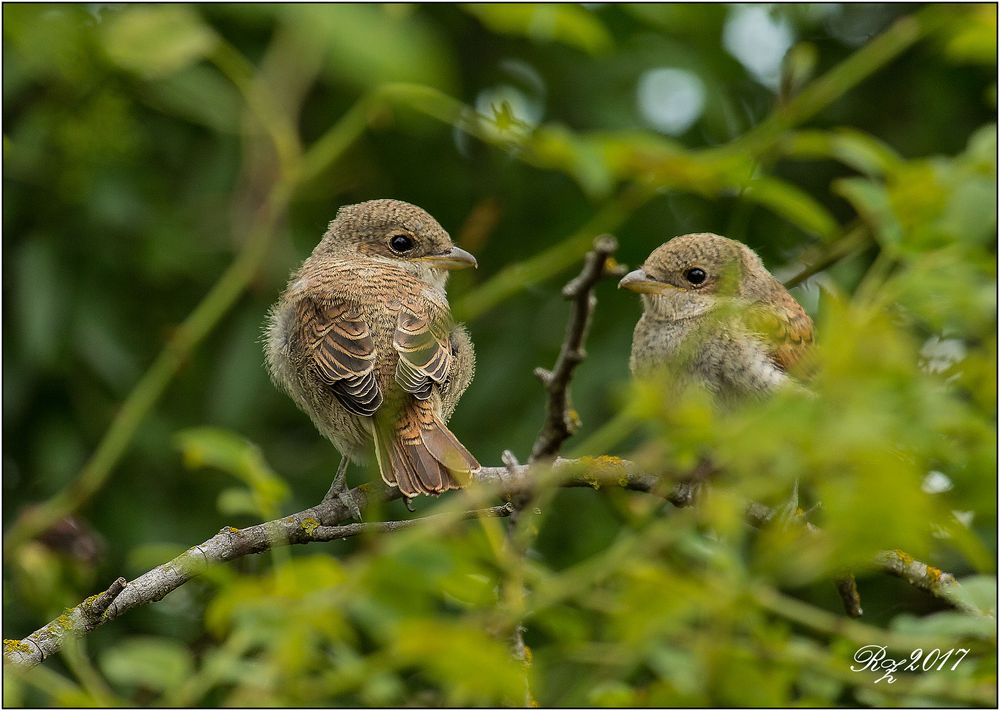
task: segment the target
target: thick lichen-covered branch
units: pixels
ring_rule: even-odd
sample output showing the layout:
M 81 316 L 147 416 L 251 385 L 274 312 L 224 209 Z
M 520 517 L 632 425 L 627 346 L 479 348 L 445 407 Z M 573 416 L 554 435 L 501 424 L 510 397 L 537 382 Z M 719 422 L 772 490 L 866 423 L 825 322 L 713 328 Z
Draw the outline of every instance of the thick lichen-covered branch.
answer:
M 43 660 L 62 647 L 66 635 L 86 633 L 103 624 L 106 611 L 114 601 L 125 589 L 128 583 L 124 578 L 119 577 L 104 592 L 91 596 L 73 608 L 67 610 L 57 618 L 29 636 L 21 640 L 4 640 L 4 661 L 26 666 L 30 666 Z
M 441 514 L 406 520 L 355 523 L 334 525 L 351 515 L 342 502 L 334 501 L 286 517 L 241 529 L 229 526 L 223 527 L 216 535 L 129 582 L 119 577 L 107 591 L 89 598 L 23 639 L 4 641 L 4 662 L 26 667 L 34 666 L 61 650 L 68 635 L 81 636 L 134 608 L 158 601 L 199 574 L 208 566 L 263 552 L 278 546 L 334 541 L 360 535 L 388 533 L 441 520 L 508 516 L 513 509 L 510 504 L 462 513 L 457 517 L 450 514 Z M 373 498 L 364 485 L 348 492 L 357 502 L 365 504 Z M 398 498 L 398 491 L 387 487 L 377 492 L 381 499 Z

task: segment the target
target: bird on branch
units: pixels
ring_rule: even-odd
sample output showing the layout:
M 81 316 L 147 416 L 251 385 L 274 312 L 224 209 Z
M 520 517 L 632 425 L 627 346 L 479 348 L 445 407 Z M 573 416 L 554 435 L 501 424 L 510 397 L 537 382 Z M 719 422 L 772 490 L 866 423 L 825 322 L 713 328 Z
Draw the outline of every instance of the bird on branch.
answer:
M 781 387 L 797 384 L 790 374 L 804 372 L 813 340 L 813 323 L 801 306 L 767 270 L 756 253 L 742 243 L 709 232 L 674 237 L 651 253 L 641 268 L 628 273 L 618 286 L 642 294 L 644 312 L 634 331 L 630 367 L 635 377 L 644 377 L 666 368 L 680 386 L 693 381 L 703 385 L 722 403 L 768 394 Z
M 445 290 L 449 270 L 478 266 L 473 255 L 455 246 L 440 224 L 423 209 L 401 201 L 381 199 L 341 208 L 317 247 L 294 274 L 268 317 L 265 346 L 268 368 L 273 381 L 288 394 L 344 456 L 328 496 L 344 494 L 347 461 L 368 458 L 373 451 L 383 480 L 407 497 L 441 493 L 461 485 L 481 468 L 478 462 L 445 425 L 473 377 L 475 360 L 472 342 L 465 328 L 453 321 Z

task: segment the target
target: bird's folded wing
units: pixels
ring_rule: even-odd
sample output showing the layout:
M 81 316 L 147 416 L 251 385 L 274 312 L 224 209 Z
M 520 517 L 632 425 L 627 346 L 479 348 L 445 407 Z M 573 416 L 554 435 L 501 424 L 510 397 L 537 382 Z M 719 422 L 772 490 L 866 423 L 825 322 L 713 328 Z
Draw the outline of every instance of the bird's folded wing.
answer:
M 450 320 L 447 316 L 434 317 L 416 304 L 405 304 L 400 312 L 393 338 L 393 346 L 399 355 L 395 376 L 397 382 L 403 390 L 422 400 L 430 397 L 433 385 L 445 383 L 452 368 L 453 355 L 449 338 Z
M 328 384 L 340 403 L 353 414 L 371 417 L 383 402 L 383 396 L 375 378 L 375 346 L 367 324 L 357 307 L 343 300 L 337 299 L 320 301 L 305 298 L 299 305 L 300 336 L 309 356 L 309 362 L 319 379 Z
M 810 350 L 813 342 L 813 325 L 811 320 L 799 304 L 787 292 L 772 305 L 757 304 L 748 311 L 747 320 L 752 330 L 763 337 L 767 343 L 770 358 L 781 369 L 787 371 L 799 364 Z

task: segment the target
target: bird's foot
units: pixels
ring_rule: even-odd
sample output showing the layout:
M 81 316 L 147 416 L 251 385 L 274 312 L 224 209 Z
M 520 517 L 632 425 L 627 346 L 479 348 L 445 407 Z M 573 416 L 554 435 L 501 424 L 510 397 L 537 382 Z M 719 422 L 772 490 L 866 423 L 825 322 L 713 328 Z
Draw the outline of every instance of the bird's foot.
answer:
M 348 465 L 348 459 L 343 457 L 330 488 L 324 497 L 323 501 L 326 502 L 332 499 L 336 499 L 345 506 L 355 520 L 362 521 L 362 514 L 353 496 L 347 488 L 346 479 L 346 472 Z

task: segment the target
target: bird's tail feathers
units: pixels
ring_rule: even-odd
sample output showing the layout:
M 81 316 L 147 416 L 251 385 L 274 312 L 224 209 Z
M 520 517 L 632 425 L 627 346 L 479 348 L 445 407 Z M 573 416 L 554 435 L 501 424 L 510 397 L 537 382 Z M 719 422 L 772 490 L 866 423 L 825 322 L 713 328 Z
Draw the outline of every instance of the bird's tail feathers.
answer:
M 406 403 L 391 424 L 378 417 L 373 428 L 376 456 L 381 476 L 386 483 L 397 486 L 404 495 L 410 497 L 422 494 L 436 495 L 463 486 L 480 467 L 476 459 L 448 429 L 434 410 L 430 401 L 414 399 Z

